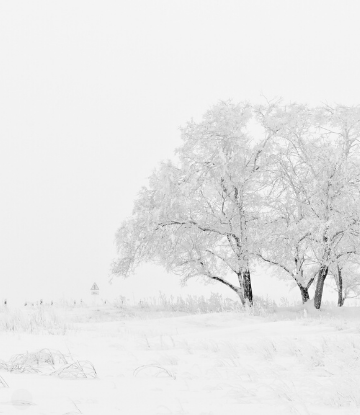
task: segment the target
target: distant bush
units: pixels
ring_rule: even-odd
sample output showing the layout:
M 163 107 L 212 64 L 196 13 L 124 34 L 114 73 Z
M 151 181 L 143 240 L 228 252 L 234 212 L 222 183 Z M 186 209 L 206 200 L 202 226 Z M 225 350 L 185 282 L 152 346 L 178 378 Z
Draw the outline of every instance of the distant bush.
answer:
M 185 297 L 179 296 L 175 297 L 171 295 L 167 296 L 160 292 L 158 297 L 150 297 L 141 299 L 138 304 L 138 308 L 155 311 L 163 311 L 182 312 L 194 314 L 212 313 L 217 312 L 245 312 L 251 315 L 262 315 L 271 314 L 275 312 L 277 308 L 276 302 L 270 299 L 257 296 L 254 296 L 253 301 L 253 307 L 243 307 L 240 301 L 234 300 L 227 297 L 225 299 L 220 293 L 211 293 L 210 297 L 191 295 Z
M 41 333 L 43 332 L 51 334 L 65 334 L 70 327 L 69 324 L 64 321 L 52 307 L 40 306 L 36 308 L 24 310 L 18 309 L 5 309 L 0 315 L 0 331 L 9 331 L 18 332 L 20 331 L 34 333 Z
M 113 306 L 117 308 L 124 308 L 127 304 L 127 300 L 125 296 L 121 295 L 119 295 L 113 302 Z
M 144 298 L 139 301 L 138 306 L 142 309 L 165 311 L 182 312 L 195 314 L 198 313 L 206 313 L 230 311 L 239 311 L 243 309 L 241 303 L 235 300 L 229 298 L 225 298 L 220 294 L 212 292 L 209 298 L 203 296 L 189 295 L 185 297 L 179 296 L 175 297 L 171 295 L 167 297 L 164 293 L 160 293 L 158 297 Z
M 254 296 L 253 299 L 253 306 L 252 308 L 248 308 L 247 310 L 250 314 L 257 315 L 262 315 L 271 314 L 275 312 L 277 308 L 277 305 L 275 301 L 268 298 L 268 297 L 264 298 L 259 296 Z

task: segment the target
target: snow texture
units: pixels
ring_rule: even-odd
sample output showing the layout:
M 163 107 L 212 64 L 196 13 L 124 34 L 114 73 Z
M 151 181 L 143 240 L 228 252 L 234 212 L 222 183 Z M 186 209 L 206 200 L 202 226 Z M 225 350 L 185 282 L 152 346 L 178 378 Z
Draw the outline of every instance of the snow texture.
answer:
M 247 312 L 216 313 L 199 315 L 110 308 L 105 306 L 97 308 L 85 307 L 61 309 L 57 310 L 68 325 L 63 335 L 45 331 L 36 333 L 0 331 L 0 360 L 8 363 L 14 355 L 55 350 L 69 361 L 90 361 L 96 371 L 96 378 L 73 378 L 51 375 L 39 363 L 38 372 L 19 373 L 0 370 L 0 388 L 0 414 L 19 414 L 19 409 L 26 409 L 23 413 L 30 415 L 110 414 L 188 415 L 290 414 L 311 415 L 360 414 L 360 308 L 327 309 L 315 310 L 311 307 L 283 308 L 261 316 L 255 316 Z M 0 320 L 10 311 L 1 310 Z

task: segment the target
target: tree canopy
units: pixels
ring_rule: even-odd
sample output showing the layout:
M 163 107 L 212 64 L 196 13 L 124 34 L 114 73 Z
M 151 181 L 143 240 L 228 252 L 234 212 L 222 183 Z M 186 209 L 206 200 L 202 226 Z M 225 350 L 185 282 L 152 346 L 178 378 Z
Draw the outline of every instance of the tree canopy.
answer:
M 251 267 L 257 260 L 269 264 L 294 279 L 301 292 L 303 303 L 309 299 L 308 289 L 316 280 L 315 307 L 320 308 L 325 277 L 330 272 L 339 279 L 339 274 L 333 271 L 336 264 L 349 271 L 354 287 L 354 259 L 359 253 L 360 205 L 360 159 L 359 155 L 360 111 L 359 107 L 327 106 L 312 108 L 299 104 L 284 105 L 280 102 L 264 105 L 238 104 L 228 101 L 219 103 L 207 111 L 200 122 L 191 121 L 181 129 L 183 144 L 176 151 L 176 160 L 161 163 L 151 176 L 148 185 L 141 190 L 135 203 L 132 216 L 123 222 L 116 235 L 118 255 L 111 268 L 114 275 L 129 276 L 141 262 L 155 261 L 182 278 L 183 283 L 191 277 L 199 276 L 223 283 L 238 294 L 242 304 L 252 304 Z M 345 267 L 350 255 L 353 264 Z

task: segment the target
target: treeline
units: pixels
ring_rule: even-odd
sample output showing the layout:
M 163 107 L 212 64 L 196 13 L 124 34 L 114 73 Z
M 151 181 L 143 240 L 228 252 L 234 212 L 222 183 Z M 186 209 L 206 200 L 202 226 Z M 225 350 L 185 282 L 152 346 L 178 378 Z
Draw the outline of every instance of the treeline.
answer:
M 221 282 L 237 293 L 243 305 L 253 303 L 251 272 L 252 265 L 259 262 L 277 268 L 280 277 L 286 275 L 296 282 L 303 302 L 309 301 L 309 288 L 315 284 L 314 306 L 320 309 L 325 279 L 330 275 L 334 278 L 338 292 L 338 305 L 342 306 L 345 299 L 360 294 L 359 254 L 360 226 L 360 107 L 330 106 L 310 107 L 306 105 L 271 102 L 264 105 L 238 104 L 228 101 L 217 104 L 208 111 L 200 122 L 191 121 L 181 129 L 183 144 L 176 151 L 176 160 L 161 163 L 150 177 L 148 186 L 142 188 L 135 202 L 132 216 L 123 222 L 116 235 L 118 254 L 112 266 L 112 274 L 122 276 L 129 276 L 140 263 L 152 261 L 162 265 L 169 271 L 179 275 L 184 283 L 190 278 L 198 276 Z

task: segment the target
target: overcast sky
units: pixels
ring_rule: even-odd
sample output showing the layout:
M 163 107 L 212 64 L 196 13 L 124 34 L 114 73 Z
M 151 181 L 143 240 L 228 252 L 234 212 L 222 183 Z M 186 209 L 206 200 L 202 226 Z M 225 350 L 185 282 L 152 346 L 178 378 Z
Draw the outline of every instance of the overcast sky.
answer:
M 268 98 L 282 97 L 289 102 L 360 104 L 360 27 L 359 23 L 360 5 L 358 1 L 230 0 L 98 1 L 30 1 L 2 0 L 0 4 L 0 263 L 0 297 L 57 297 L 63 295 L 86 296 L 95 280 L 102 290 L 107 284 L 110 264 L 115 254 L 114 235 L 121 222 L 130 214 L 135 196 L 159 161 L 172 157 L 174 149 L 180 144 L 179 128 L 193 117 L 198 120 L 207 109 L 221 99 L 260 101 L 262 94 Z M 120 282 L 111 287 L 112 293 L 119 289 L 147 293 L 160 289 L 161 280 L 150 279 L 151 274 L 159 271 L 153 268 L 142 268 L 138 277 L 122 286 Z

